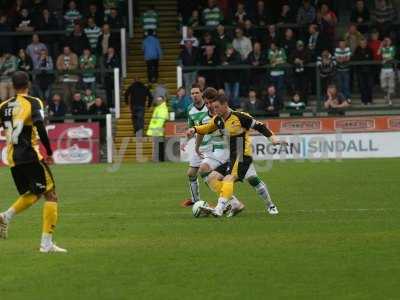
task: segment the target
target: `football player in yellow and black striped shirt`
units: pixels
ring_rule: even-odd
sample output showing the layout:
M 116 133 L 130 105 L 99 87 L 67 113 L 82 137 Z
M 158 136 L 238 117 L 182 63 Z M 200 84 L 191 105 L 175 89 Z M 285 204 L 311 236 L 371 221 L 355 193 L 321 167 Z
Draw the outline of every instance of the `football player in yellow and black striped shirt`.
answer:
M 13 216 L 25 210 L 34 204 L 44 195 L 45 201 L 43 208 L 43 224 L 40 251 L 45 253 L 54 252 L 66 252 L 66 250 L 56 246 L 53 242 L 52 237 L 58 218 L 58 201 L 56 193 L 54 180 L 50 170 L 43 158 L 39 150 L 39 138 L 45 148 L 48 156 L 47 161 L 52 163 L 52 151 L 49 139 L 45 128 L 44 119 L 44 113 L 42 101 L 36 98 L 28 96 L 29 78 L 27 73 L 19 71 L 12 76 L 13 85 L 16 92 L 16 96 L 1 103 L 0 106 L 0 126 L 5 129 L 7 138 L 7 159 L 8 163 L 11 168 L 11 173 L 20 196 L 14 204 L 6 211 L 0 214 L 0 238 L 7 238 L 8 230 L 8 226 Z
M 212 211 L 215 216 L 222 216 L 223 212 L 229 201 L 232 197 L 233 193 L 234 182 L 243 180 L 253 161 L 252 156 L 251 139 L 249 133 L 250 129 L 256 130 L 268 138 L 274 144 L 280 144 L 278 139 L 271 130 L 266 127 L 263 123 L 257 121 L 248 114 L 234 111 L 229 108 L 227 96 L 221 95 L 213 100 L 213 108 L 216 114 L 207 124 L 193 127 L 188 130 L 187 135 L 190 136 L 196 133 L 203 135 L 211 133 L 217 130 L 221 130 L 224 134 L 229 137 L 229 141 L 230 159 L 226 164 L 221 166 L 216 169 L 218 173 L 226 175 L 222 181 L 215 180 L 209 183 L 213 190 L 219 193 L 218 206 Z

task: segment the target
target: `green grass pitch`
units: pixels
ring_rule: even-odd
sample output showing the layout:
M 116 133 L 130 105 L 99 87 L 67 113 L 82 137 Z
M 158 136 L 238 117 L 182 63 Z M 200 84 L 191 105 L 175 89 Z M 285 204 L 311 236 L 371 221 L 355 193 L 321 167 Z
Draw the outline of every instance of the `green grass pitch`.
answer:
M 262 202 L 247 184 L 236 185 L 237 196 L 247 204 L 246 212 L 233 219 L 193 218 L 190 210 L 179 207 L 179 202 L 188 196 L 185 174 L 187 164 L 127 164 L 114 173 L 107 172 L 108 165 L 74 166 L 53 166 L 60 198 L 60 217 L 55 239 L 60 246 L 68 248 L 69 253 L 65 255 L 44 255 L 37 252 L 41 228 L 41 203 L 16 217 L 11 225 L 8 240 L 0 240 L 0 299 L 275 299 L 399 299 L 400 291 L 400 159 L 375 159 L 370 160 L 347 160 L 340 162 L 288 162 L 274 163 L 272 170 L 258 173 L 267 183 L 280 211 L 277 217 L 266 215 Z M 8 168 L 0 168 L 0 210 L 7 208 L 17 196 Z M 202 196 L 207 200 L 215 200 L 215 196 L 202 184 Z

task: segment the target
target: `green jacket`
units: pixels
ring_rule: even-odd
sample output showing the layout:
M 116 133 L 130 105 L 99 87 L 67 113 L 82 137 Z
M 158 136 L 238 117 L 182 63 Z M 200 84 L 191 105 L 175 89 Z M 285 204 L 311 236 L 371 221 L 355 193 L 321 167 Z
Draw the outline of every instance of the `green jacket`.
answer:
M 166 102 L 163 102 L 163 103 L 159 105 L 154 109 L 147 133 L 148 136 L 157 136 L 161 137 L 164 136 L 164 125 L 166 121 L 167 121 L 169 116 L 168 112 L 168 108 Z

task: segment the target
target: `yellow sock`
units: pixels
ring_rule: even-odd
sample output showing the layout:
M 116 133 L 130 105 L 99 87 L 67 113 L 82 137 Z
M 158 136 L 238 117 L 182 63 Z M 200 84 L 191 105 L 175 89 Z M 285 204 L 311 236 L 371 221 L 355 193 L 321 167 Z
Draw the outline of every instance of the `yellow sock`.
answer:
M 57 223 L 58 215 L 58 204 L 59 203 L 55 202 L 46 201 L 44 204 L 43 209 L 43 233 L 52 234 L 54 230 Z
M 223 185 L 223 182 L 215 178 L 211 180 L 208 183 L 211 190 L 217 193 L 220 193 Z
M 223 184 L 222 189 L 221 187 L 220 197 L 227 199 L 231 199 L 231 198 L 233 194 L 234 186 L 234 182 L 230 181 L 224 181 Z
M 10 207 L 14 210 L 15 214 L 17 214 L 28 208 L 37 202 L 39 198 L 38 196 L 30 193 L 29 194 L 25 194 L 18 198 L 17 201 Z

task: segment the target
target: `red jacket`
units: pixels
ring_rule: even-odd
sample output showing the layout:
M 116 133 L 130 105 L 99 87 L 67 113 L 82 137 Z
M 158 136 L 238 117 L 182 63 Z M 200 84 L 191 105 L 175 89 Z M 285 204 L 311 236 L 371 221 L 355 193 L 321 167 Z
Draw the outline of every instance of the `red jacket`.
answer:
M 373 60 L 376 61 L 380 61 L 382 59 L 381 55 L 378 54 L 378 51 L 380 47 L 382 42 L 379 40 L 373 40 L 369 41 L 368 45 L 372 52 Z

